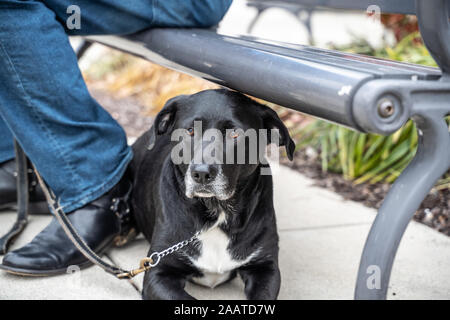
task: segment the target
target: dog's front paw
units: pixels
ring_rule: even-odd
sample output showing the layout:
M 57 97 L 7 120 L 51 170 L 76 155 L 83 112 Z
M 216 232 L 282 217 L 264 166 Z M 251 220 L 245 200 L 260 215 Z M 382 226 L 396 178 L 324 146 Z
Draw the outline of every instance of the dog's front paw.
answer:
M 179 275 L 167 274 L 163 275 L 159 273 L 154 273 L 153 275 L 151 271 L 146 274 L 144 280 L 142 294 L 142 298 L 145 300 L 197 300 L 187 293 L 184 289 L 185 279 Z M 158 268 L 162 268 L 159 265 Z

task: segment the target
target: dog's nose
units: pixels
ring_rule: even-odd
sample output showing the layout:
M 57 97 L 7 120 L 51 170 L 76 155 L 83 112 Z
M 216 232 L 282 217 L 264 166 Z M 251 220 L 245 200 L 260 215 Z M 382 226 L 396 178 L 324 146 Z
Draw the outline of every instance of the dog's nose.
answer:
M 202 183 L 203 184 L 208 183 L 215 179 L 217 175 L 217 170 L 214 166 L 205 164 L 201 164 L 197 165 L 194 165 L 191 170 L 191 175 L 194 181 L 198 183 Z

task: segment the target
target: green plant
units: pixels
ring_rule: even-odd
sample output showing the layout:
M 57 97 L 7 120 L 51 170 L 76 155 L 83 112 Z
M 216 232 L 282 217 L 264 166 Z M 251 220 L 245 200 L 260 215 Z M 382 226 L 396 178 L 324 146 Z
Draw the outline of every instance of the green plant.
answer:
M 309 146 L 320 152 L 322 171 L 330 171 L 343 174 L 345 178 L 352 180 L 356 183 L 371 182 L 369 183 L 384 182 L 392 183 L 400 174 L 413 158 L 417 150 L 418 137 L 414 123 L 410 121 L 394 134 L 387 137 L 373 134 L 364 134 L 324 121 L 316 120 L 294 133 L 294 137 L 297 141 L 297 148 L 301 149 Z M 415 40 L 421 35 L 415 32 L 404 38 L 393 48 L 387 48 L 380 50 L 373 49 L 365 41 L 358 41 L 356 45 L 343 51 L 370 53 L 380 57 L 432 66 L 436 64 L 423 44 Z M 450 188 L 450 175 L 448 175 L 437 184 L 436 188 L 441 189 Z
M 382 181 L 393 182 L 398 176 L 404 168 L 414 156 L 417 146 L 418 139 L 414 123 L 410 121 L 402 128 L 394 134 L 388 137 L 372 134 L 364 134 L 344 128 L 344 127 L 322 121 L 314 121 L 301 130 L 301 138 L 297 146 L 299 148 L 310 146 L 320 151 L 322 167 L 322 171 L 330 171 L 338 173 L 342 173 L 345 178 L 355 180 L 355 183 L 369 182 L 374 183 Z

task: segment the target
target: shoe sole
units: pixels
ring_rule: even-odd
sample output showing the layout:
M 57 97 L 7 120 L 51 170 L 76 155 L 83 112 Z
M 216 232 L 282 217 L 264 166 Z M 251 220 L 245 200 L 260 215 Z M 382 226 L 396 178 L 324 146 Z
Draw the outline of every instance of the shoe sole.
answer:
M 6 266 L 0 263 L 0 270 L 3 270 L 11 274 L 19 276 L 28 277 L 44 277 L 53 276 L 70 273 L 68 270 L 69 267 L 74 265 L 70 265 L 64 268 L 59 269 L 47 270 L 39 270 L 27 269 L 9 266 Z M 75 265 L 81 269 L 80 270 L 88 267 L 94 264 L 89 260 Z M 98 255 L 102 255 L 113 245 L 113 241 L 110 241 L 103 249 L 99 250 Z
M 53 276 L 70 273 L 68 269 L 70 266 L 66 268 L 53 270 L 36 270 L 17 268 L 0 264 L 0 269 L 5 271 L 10 274 L 18 276 L 27 277 L 46 277 Z M 92 261 L 87 261 L 76 265 L 81 270 L 93 265 Z

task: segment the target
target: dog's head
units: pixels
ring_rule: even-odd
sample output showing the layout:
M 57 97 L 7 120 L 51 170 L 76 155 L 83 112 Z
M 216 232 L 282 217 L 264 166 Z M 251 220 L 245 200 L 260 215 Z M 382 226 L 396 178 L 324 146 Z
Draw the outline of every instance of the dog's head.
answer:
M 288 158 L 292 160 L 295 146 L 286 127 L 273 110 L 237 92 L 221 89 L 223 90 L 206 90 L 190 96 L 180 96 L 170 99 L 159 113 L 150 132 L 150 141 L 149 148 L 152 149 L 160 135 L 171 135 L 172 147 L 171 158 L 184 177 L 186 196 L 190 198 L 197 197 L 215 197 L 220 200 L 229 199 L 235 193 L 238 182 L 243 181 L 252 174 L 264 159 L 264 150 L 268 143 L 276 143 L 280 146 L 285 146 Z

